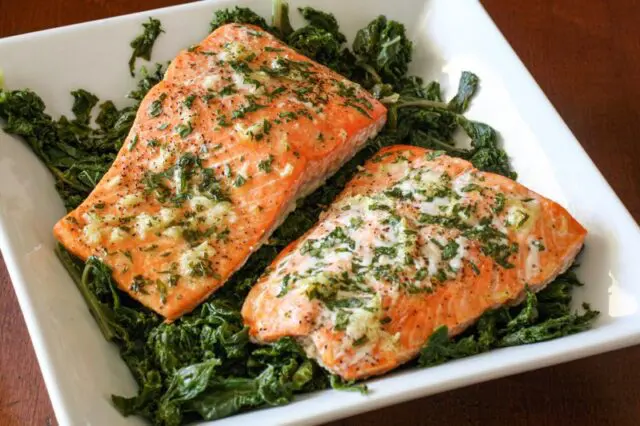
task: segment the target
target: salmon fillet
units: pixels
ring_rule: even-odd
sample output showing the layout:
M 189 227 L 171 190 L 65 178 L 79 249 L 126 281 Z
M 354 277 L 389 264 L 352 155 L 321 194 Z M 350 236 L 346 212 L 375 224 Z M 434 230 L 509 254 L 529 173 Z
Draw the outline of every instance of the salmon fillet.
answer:
M 362 88 L 292 50 L 272 36 L 256 27 L 231 24 L 219 28 L 199 44 L 181 52 L 168 68 L 163 81 L 150 90 L 142 102 L 131 130 L 113 165 L 84 202 L 55 225 L 53 234 L 69 251 L 83 259 L 96 255 L 112 268 L 114 278 L 120 288 L 170 321 L 193 309 L 226 281 L 268 237 L 294 207 L 296 200 L 312 191 L 356 153 L 384 125 L 387 110 Z
M 446 325 L 451 336 L 459 334 L 488 310 L 521 301 L 527 288 L 536 292 L 569 267 L 582 245 L 587 232 L 564 208 L 504 176 L 478 171 L 469 162 L 417 147 L 395 146 L 381 150 L 348 185 L 326 212 L 317 225 L 283 251 L 251 290 L 242 308 L 242 314 L 254 341 L 267 344 L 285 336 L 293 336 L 302 344 L 306 352 L 328 370 L 348 380 L 382 374 L 415 357 L 437 327 Z

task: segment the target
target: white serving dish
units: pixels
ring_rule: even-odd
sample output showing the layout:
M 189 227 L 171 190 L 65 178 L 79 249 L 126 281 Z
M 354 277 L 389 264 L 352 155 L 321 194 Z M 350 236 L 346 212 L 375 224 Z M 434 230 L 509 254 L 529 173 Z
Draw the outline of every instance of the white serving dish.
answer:
M 489 123 L 498 129 L 523 183 L 566 206 L 590 232 L 580 273 L 587 286 L 576 291 L 578 299 L 591 302 L 602 314 L 593 330 L 545 343 L 498 350 L 428 369 L 403 371 L 370 381 L 370 395 L 328 391 L 305 395 L 290 405 L 250 412 L 221 420 L 216 424 L 304 424 L 319 423 L 446 390 L 640 343 L 640 281 L 635 269 L 640 251 L 640 230 L 479 3 L 471 0 L 407 0 L 399 2 L 356 0 L 309 0 L 293 2 L 293 6 L 309 5 L 335 13 L 348 37 L 380 13 L 405 23 L 415 44 L 414 72 L 426 78 L 439 80 L 449 92 L 456 86 L 461 70 L 469 69 L 481 76 L 482 90 L 473 103 L 470 117 Z M 0 245 L 28 327 L 58 421 L 62 425 L 142 425 L 140 418 L 123 418 L 110 403 L 110 394 L 132 395 L 137 389 L 115 346 L 105 342 L 78 291 L 53 252 L 52 226 L 65 212 L 53 186 L 53 178 L 22 141 L 0 132 Z M 124 105 L 124 95 L 134 84 L 125 67 L 130 53 L 129 42 L 139 31 L 140 23 L 150 16 L 160 18 L 166 30 L 154 48 L 154 60 L 168 60 L 185 47 L 206 36 L 212 10 L 237 4 L 247 5 L 266 16 L 270 14 L 270 1 L 220 1 L 195 3 L 25 35 L 0 40 L 0 66 L 5 70 L 7 88 L 32 88 L 42 95 L 52 115 L 68 113 L 71 105 L 70 90 L 82 87 Z

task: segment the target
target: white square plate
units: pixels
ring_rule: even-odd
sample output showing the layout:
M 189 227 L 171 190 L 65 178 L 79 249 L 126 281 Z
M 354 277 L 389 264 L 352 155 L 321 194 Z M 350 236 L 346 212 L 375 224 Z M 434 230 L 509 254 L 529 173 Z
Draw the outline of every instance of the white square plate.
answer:
M 407 370 L 371 381 L 369 396 L 328 390 L 303 396 L 290 405 L 250 412 L 222 420 L 216 424 L 305 424 L 323 422 L 445 390 L 639 343 L 640 339 L 640 283 L 636 269 L 640 247 L 640 229 L 612 191 L 478 2 L 469 0 L 407 0 L 400 2 L 356 0 L 297 0 L 292 6 L 310 5 L 334 13 L 349 37 L 380 13 L 406 24 L 411 39 L 415 41 L 415 58 L 412 71 L 428 79 L 438 79 L 449 92 L 455 87 L 461 71 L 467 69 L 480 75 L 482 87 L 469 116 L 493 125 L 501 134 L 522 183 L 565 205 L 589 231 L 580 273 L 587 286 L 577 291 L 577 298 L 591 302 L 602 314 L 594 330 L 537 345 L 501 349 L 429 369 Z M 104 341 L 83 300 L 53 252 L 52 226 L 65 212 L 62 204 L 54 189 L 52 177 L 23 142 L 0 132 L 0 245 L 13 282 L 58 420 L 63 425 L 130 425 L 143 423 L 139 418 L 123 418 L 110 403 L 110 394 L 132 395 L 137 389 L 115 346 Z M 51 115 L 68 114 L 71 105 L 70 90 L 81 87 L 124 105 L 123 95 L 134 86 L 126 67 L 130 50 L 128 43 L 139 31 L 141 22 L 151 15 L 160 19 L 165 29 L 154 50 L 154 60 L 168 60 L 183 48 L 206 37 L 212 10 L 237 4 L 249 6 L 265 16 L 270 14 L 269 0 L 201 2 L 0 40 L 0 66 L 4 68 L 7 88 L 32 88 L 43 96 Z

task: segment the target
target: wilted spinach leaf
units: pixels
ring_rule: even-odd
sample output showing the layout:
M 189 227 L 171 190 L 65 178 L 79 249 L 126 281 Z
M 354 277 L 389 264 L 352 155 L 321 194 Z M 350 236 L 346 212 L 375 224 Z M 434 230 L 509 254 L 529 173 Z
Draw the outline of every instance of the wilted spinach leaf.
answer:
M 451 110 L 459 114 L 465 113 L 469 106 L 470 101 L 476 92 L 479 82 L 478 76 L 468 71 L 463 71 L 459 82 L 458 91 L 454 98 L 451 99 L 448 106 Z
M 129 69 L 132 77 L 135 75 L 135 62 L 138 57 L 146 60 L 150 60 L 154 44 L 159 35 L 164 31 L 159 20 L 150 17 L 148 22 L 142 24 L 143 26 L 143 32 L 134 39 L 130 44 L 133 49 L 129 62 Z
M 298 9 L 307 22 L 307 25 L 296 30 L 288 33 L 285 40 L 287 44 L 306 56 L 319 62 L 343 74 L 348 77 L 352 75 L 355 64 L 355 58 L 351 53 L 344 45 L 346 38 L 339 30 L 338 22 L 333 15 L 319 11 L 309 7 Z
M 412 56 L 412 42 L 407 38 L 404 25 L 380 15 L 366 27 L 358 31 L 353 43 L 353 51 L 370 75 L 371 80 L 375 83 L 383 82 L 391 85 L 399 90 L 402 78 L 406 75 Z M 367 83 L 366 88 L 372 85 Z
M 210 22 L 210 30 L 211 32 L 223 25 L 231 23 L 256 25 L 256 26 L 260 27 L 269 32 L 273 32 L 273 29 L 267 24 L 266 20 L 248 8 L 236 6 L 234 9 L 223 9 L 215 11 L 212 19 Z
M 72 111 L 76 117 L 76 122 L 81 125 L 88 125 L 91 117 L 91 111 L 99 101 L 98 97 L 91 93 L 83 89 L 70 92 L 74 99 L 74 102 L 72 107 Z
M 346 38 L 340 31 L 338 23 L 334 15 L 330 13 L 323 12 L 310 7 L 298 8 L 302 16 L 307 21 L 308 25 L 325 30 L 334 37 L 337 43 L 341 44 L 346 42 Z

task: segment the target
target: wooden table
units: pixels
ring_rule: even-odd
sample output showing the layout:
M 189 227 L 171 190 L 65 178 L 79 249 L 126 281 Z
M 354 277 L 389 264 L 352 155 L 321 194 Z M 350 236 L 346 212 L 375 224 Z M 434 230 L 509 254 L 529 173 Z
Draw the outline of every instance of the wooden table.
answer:
M 638 103 L 640 95 L 640 0 L 543 0 L 524 2 L 509 0 L 484 0 L 484 5 L 589 154 L 636 219 L 640 219 L 640 110 Z M 601 425 L 632 426 L 640 424 L 640 346 L 432 396 L 336 422 L 331 425 L 411 425 L 426 424 L 461 425 Z M 55 425 L 55 418 L 4 263 L 0 260 L 0 425 Z M 0 0 L 0 37 L 176 4 L 176 0 Z

